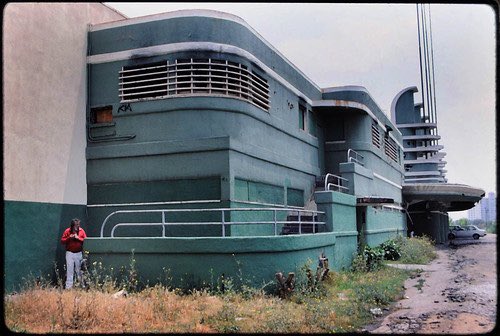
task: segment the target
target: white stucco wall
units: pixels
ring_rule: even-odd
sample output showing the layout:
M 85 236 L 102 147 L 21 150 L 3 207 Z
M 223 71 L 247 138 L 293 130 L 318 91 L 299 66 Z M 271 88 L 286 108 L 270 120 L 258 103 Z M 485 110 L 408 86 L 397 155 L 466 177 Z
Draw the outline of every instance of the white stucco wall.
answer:
M 86 136 L 85 121 L 86 99 L 86 56 L 88 24 L 93 24 L 123 19 L 123 15 L 100 3 L 10 3 L 3 10 L 3 99 L 4 199 L 9 200 L 72 204 L 86 204 L 86 162 L 85 158 Z

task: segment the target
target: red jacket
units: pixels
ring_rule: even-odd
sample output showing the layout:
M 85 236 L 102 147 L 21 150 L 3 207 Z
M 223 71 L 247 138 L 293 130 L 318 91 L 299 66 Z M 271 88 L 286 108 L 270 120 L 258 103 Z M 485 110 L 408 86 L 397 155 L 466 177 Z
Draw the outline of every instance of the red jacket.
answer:
M 66 250 L 69 251 L 76 253 L 82 251 L 84 239 L 87 237 L 85 232 L 81 227 L 79 230 L 78 234 L 78 238 L 72 237 L 70 238 L 71 233 L 70 232 L 70 228 L 67 228 L 64 232 L 61 239 L 61 243 L 66 246 Z

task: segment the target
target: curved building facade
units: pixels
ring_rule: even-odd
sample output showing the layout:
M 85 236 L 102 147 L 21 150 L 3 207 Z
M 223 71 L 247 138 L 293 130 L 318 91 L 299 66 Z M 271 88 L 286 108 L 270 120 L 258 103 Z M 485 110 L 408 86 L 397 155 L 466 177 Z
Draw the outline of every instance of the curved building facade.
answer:
M 441 152 L 442 146 L 437 144 L 440 137 L 437 133 L 437 122 L 426 113 L 422 103 L 414 103 L 414 94 L 418 91 L 416 87 L 404 88 L 394 99 L 391 108 L 391 115 L 395 124 L 401 132 L 404 145 L 404 164 L 405 172 L 402 193 L 410 218 L 408 230 L 418 235 L 426 234 L 438 243 L 443 243 L 448 240 L 449 226 L 448 211 L 462 211 L 473 207 L 485 194 L 482 189 L 460 184 L 447 183 L 444 157 L 447 153 Z
M 62 124 L 60 128 L 82 134 L 81 142 L 74 143 L 76 150 L 58 152 L 63 159 L 76 158 L 85 163 L 78 181 L 84 188 L 85 197 L 77 213 L 88 236 L 84 246 L 92 258 L 116 269 L 129 265 L 130 253 L 134 254 L 142 281 L 151 283 L 163 277 L 164 270 L 170 270 L 178 285 L 198 285 L 221 275 L 231 276 L 242 272 L 256 284 L 273 280 L 275 272 L 294 272 L 310 260 L 325 254 L 334 269 L 347 268 L 360 245 L 375 246 L 398 234 L 406 235 L 406 216 L 403 195 L 403 135 L 383 112 L 365 88 L 357 86 L 321 88 L 314 83 L 243 20 L 233 15 L 214 11 L 190 10 L 112 21 L 89 26 L 80 51 L 87 54 L 86 61 L 78 68 L 84 76 L 77 82 L 84 92 L 79 109 L 69 120 L 80 120 L 78 124 Z M 13 214 L 8 218 L 12 240 L 21 238 Z M 40 243 L 49 246 L 58 238 L 55 232 Z M 42 268 L 52 267 L 53 258 L 47 258 Z M 8 263 L 16 260 L 11 250 L 6 256 Z M 23 273 L 8 265 L 6 273 Z M 65 219 L 53 225 L 63 229 Z M 40 180 L 39 190 L 49 185 Z M 30 222 L 34 214 L 22 218 Z M 56 145 L 61 141 L 49 136 Z M 17 283 L 13 277 L 8 286 Z M 38 265 L 30 271 L 39 272 Z M 179 279 L 190 279 L 188 284 Z

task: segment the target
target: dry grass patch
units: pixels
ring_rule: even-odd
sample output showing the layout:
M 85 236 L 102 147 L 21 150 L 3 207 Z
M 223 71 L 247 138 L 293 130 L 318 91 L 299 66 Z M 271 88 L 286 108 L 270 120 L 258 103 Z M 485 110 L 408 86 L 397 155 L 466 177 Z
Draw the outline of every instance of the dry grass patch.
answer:
M 125 297 L 114 297 L 111 292 L 93 288 L 87 291 L 81 289 L 63 290 L 52 287 L 28 289 L 18 294 L 4 297 L 6 325 L 11 331 L 35 333 L 249 333 L 317 333 L 354 331 L 372 318 L 370 308 L 387 306 L 393 300 L 397 299 L 407 275 L 404 270 L 386 267 L 373 272 L 332 272 L 326 280 L 311 287 L 306 284 L 297 284 L 294 293 L 287 299 L 265 294 L 259 290 L 239 292 L 233 289 L 224 292 L 204 290 L 193 291 L 187 294 L 160 285 L 129 294 Z

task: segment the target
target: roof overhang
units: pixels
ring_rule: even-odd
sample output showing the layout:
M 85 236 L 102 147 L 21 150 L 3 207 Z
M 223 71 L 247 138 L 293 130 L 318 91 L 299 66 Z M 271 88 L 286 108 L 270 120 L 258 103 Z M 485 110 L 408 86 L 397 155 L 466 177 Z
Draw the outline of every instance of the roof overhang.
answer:
M 402 189 L 403 197 L 407 204 L 411 205 L 422 202 L 434 202 L 438 203 L 446 209 L 446 211 L 462 211 L 472 208 L 485 194 L 484 190 L 466 185 L 459 184 L 437 183 L 416 183 L 412 184 L 403 184 Z

